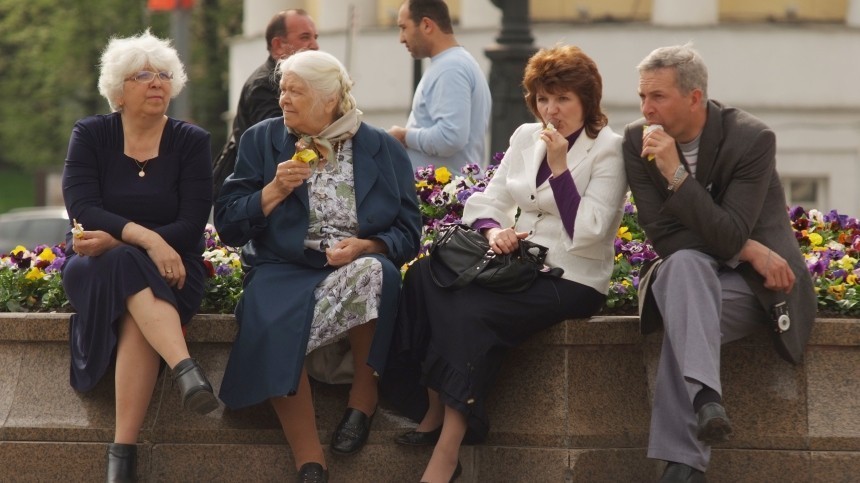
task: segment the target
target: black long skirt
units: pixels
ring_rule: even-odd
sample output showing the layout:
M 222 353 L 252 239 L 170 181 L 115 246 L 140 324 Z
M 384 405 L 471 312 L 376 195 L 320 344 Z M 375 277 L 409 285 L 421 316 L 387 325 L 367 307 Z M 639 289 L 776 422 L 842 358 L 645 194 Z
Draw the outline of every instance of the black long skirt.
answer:
M 442 402 L 467 416 L 469 442 L 482 442 L 489 432 L 489 422 L 485 409 L 485 401 L 507 349 L 518 345 L 537 332 L 567 319 L 589 317 L 598 311 L 605 301 L 605 296 L 592 288 L 572 281 L 542 275 L 527 291 L 502 295 L 472 284 L 460 290 L 440 289 L 433 281 L 429 272 L 428 257 L 415 262 L 406 273 L 388 365 L 381 381 L 380 390 L 383 397 L 398 410 L 411 419 L 420 420 L 428 408 L 426 387 L 439 393 Z
M 70 341 L 70 383 L 75 390 L 83 392 L 91 390 L 100 380 L 114 360 L 119 331 L 118 322 L 126 310 L 126 298 L 147 288 L 151 288 L 155 296 L 170 303 L 177 309 L 182 325 L 186 324 L 196 312 L 201 303 L 205 286 L 206 271 L 201 258 L 183 258 L 187 278 L 182 290 L 169 286 L 147 254 L 139 248 L 127 245 L 120 245 L 96 257 L 81 257 L 73 254 L 67 261 L 63 269 L 63 284 L 68 298 L 75 311 L 70 318 L 69 333 Z

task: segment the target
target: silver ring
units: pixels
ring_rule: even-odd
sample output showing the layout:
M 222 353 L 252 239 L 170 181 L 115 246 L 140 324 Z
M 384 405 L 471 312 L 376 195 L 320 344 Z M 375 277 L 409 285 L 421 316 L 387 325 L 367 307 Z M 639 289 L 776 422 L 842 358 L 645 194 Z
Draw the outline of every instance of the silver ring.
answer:
M 171 270 L 166 270 L 166 273 L 170 274 L 174 272 Z

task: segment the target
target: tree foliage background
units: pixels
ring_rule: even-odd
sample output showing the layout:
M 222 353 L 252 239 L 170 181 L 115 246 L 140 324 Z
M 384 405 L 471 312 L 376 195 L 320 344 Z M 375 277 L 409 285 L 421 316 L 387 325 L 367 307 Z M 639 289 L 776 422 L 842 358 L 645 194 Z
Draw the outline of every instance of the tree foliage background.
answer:
M 146 0 L 0 0 L 0 140 L 0 168 L 24 170 L 28 172 L 62 169 L 72 126 L 77 119 L 90 115 L 110 112 L 107 102 L 99 94 L 97 88 L 99 55 L 111 36 L 130 36 L 151 27 L 154 34 L 164 39 L 170 35 L 170 12 L 148 12 Z M 228 108 L 228 39 L 241 31 L 242 2 L 235 0 L 197 0 L 191 14 L 190 59 L 182 58 L 189 76 L 188 90 L 193 122 L 212 132 L 212 153 L 219 152 L 227 131 L 221 116 Z

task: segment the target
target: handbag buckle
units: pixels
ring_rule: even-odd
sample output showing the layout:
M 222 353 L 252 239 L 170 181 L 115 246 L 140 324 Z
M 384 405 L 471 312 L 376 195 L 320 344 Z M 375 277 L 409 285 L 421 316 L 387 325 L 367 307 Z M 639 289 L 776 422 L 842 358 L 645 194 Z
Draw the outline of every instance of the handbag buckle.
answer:
M 486 264 L 496 256 L 495 251 L 494 253 L 492 249 L 489 249 L 484 255 L 482 259 L 482 263 L 478 266 L 474 268 L 479 271 L 483 269 Z

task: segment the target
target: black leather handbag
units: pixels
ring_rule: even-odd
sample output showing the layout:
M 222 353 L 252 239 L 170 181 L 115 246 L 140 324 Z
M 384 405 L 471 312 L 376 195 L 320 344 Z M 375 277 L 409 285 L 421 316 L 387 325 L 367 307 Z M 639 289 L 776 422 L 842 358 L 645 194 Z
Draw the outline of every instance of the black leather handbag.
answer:
M 455 224 L 442 229 L 431 246 L 429 268 L 432 279 L 439 287 L 452 290 L 460 289 L 472 282 L 491 290 L 502 293 L 510 293 L 523 291 L 530 287 L 540 273 L 544 273 L 549 275 L 560 276 L 563 270 L 556 268 L 551 270 L 543 264 L 548 251 L 547 247 L 525 240 L 519 240 L 518 249 L 508 254 L 498 255 L 494 253 L 483 235 L 467 226 Z

